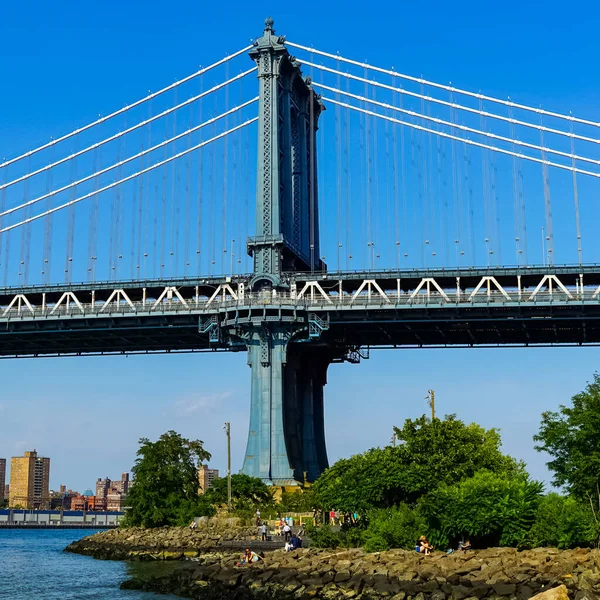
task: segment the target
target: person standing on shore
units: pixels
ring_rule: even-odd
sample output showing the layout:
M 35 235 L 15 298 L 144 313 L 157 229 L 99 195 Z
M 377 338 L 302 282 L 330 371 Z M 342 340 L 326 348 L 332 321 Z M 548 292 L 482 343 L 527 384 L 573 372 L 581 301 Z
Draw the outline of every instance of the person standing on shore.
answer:
M 261 541 L 266 542 L 267 540 L 267 527 L 265 523 L 262 523 L 262 525 L 260 525 L 259 529 L 261 533 Z

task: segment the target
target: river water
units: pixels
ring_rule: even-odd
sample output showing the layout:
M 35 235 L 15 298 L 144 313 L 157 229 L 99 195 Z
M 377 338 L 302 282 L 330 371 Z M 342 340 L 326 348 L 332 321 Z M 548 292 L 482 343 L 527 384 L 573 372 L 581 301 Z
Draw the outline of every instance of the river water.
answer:
M 126 563 L 119 561 L 101 561 L 88 557 L 63 552 L 64 548 L 72 541 L 91 534 L 96 531 L 68 530 L 44 530 L 34 531 L 14 529 L 4 530 L 0 529 L 0 600 L 166 600 L 173 597 L 138 591 L 120 590 L 118 585 L 132 574 L 147 575 L 150 569 L 159 570 L 165 567 L 155 563 Z

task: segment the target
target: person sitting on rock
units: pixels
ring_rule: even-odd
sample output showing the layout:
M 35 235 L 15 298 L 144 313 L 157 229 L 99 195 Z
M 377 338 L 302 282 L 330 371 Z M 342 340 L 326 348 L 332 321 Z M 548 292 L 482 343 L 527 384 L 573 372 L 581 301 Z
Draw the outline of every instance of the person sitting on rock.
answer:
M 190 525 L 190 530 L 193 530 L 197 528 L 197 522 L 194 520 L 193 520 Z
M 429 555 L 433 548 L 429 543 L 426 536 L 421 536 L 418 541 L 416 545 L 416 552 L 421 553 L 425 555 Z
M 241 566 L 247 564 L 258 562 L 263 559 L 258 554 L 250 550 L 250 548 L 246 548 L 241 560 L 236 566 Z
M 472 546 L 470 541 L 468 540 L 465 542 L 460 542 L 459 545 L 458 549 L 464 551 L 466 551 L 472 549 Z

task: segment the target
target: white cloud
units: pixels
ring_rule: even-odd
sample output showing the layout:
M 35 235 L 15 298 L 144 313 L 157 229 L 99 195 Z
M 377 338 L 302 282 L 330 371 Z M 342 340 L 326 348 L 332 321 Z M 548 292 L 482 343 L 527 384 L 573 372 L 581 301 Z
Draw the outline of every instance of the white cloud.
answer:
M 229 391 L 224 392 L 187 398 L 175 402 L 175 413 L 177 417 L 185 417 L 198 412 L 209 412 L 221 402 L 228 398 L 233 394 Z

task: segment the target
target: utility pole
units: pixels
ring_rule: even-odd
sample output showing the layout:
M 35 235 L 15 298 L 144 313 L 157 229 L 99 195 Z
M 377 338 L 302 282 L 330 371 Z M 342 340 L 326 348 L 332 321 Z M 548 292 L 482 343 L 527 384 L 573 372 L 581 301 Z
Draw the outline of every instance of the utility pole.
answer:
M 428 394 L 425 398 L 427 399 L 430 406 L 432 415 L 431 417 L 433 422 L 435 418 L 435 394 L 434 390 L 428 390 Z
M 396 435 L 395 430 L 392 437 L 392 445 L 395 449 L 396 445 Z
M 228 502 L 227 500 L 228 511 L 231 511 L 232 498 L 231 475 L 231 441 L 230 426 L 230 422 L 226 422 L 224 428 L 226 433 L 227 439 L 228 467 L 227 465 L 227 476 L 228 480 L 227 485 L 227 494 Z

